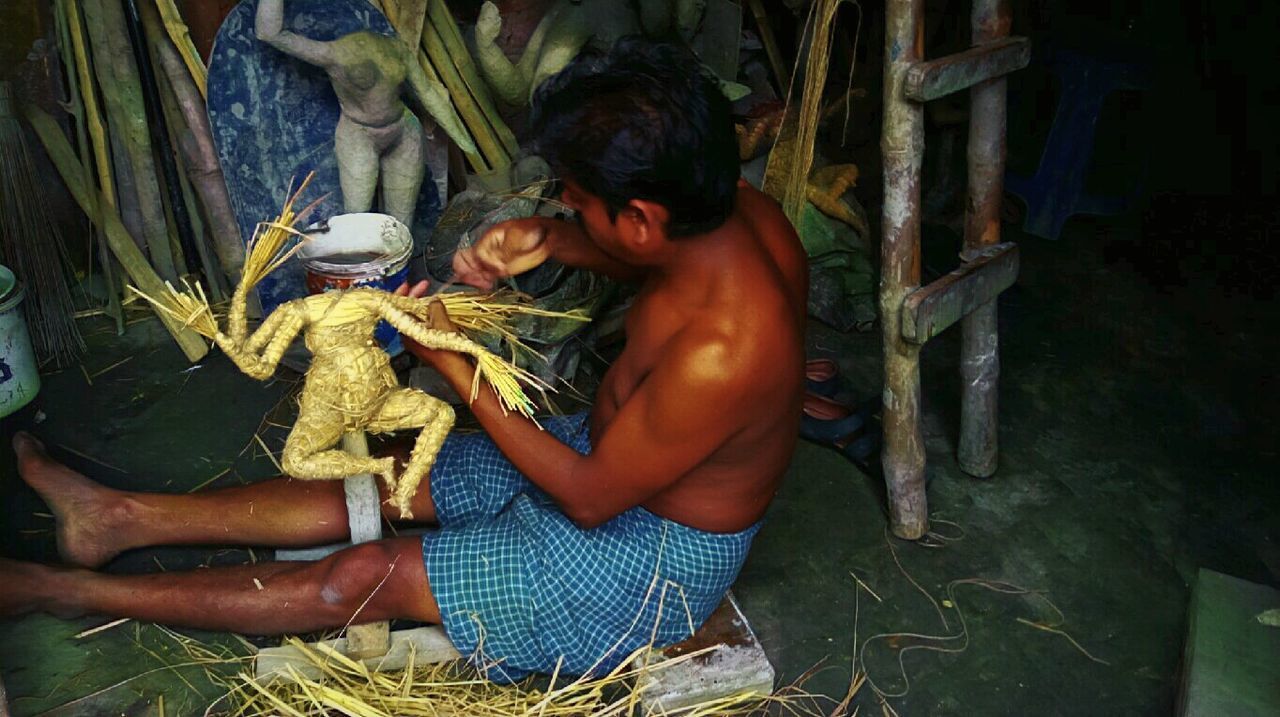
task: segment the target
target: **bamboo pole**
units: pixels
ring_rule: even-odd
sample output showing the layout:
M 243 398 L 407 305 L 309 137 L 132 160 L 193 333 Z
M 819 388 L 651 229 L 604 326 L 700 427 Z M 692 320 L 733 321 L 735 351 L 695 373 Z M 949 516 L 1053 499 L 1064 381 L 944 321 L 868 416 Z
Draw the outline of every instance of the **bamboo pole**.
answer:
M 521 152 L 516 138 L 499 113 L 490 94 L 488 86 L 482 79 L 469 50 L 464 41 L 458 26 L 443 0 L 427 0 L 428 19 L 435 26 L 453 63 L 471 94 L 509 157 L 515 157 Z
M 183 203 L 192 234 L 192 242 L 199 258 L 211 299 L 217 304 L 230 297 L 224 273 L 211 249 L 205 225 L 194 190 L 190 183 L 184 158 L 180 152 L 174 152 L 173 157 L 177 170 L 174 177 L 179 189 L 179 199 Z M 170 147 L 178 147 L 180 139 L 179 134 L 183 126 L 183 119 L 176 99 L 168 82 L 157 83 L 161 107 L 166 117 L 166 128 Z
M 142 11 L 144 29 L 148 32 L 155 59 L 161 67 L 181 111 L 187 128 L 178 141 L 178 147 L 183 156 L 184 168 L 204 207 L 215 251 L 224 272 L 237 281 L 244 263 L 244 246 L 213 141 L 204 100 L 173 45 L 158 34 L 154 15 L 143 4 Z
M 437 28 L 430 22 L 424 24 L 422 43 L 430 62 L 450 94 L 459 112 L 476 142 L 477 147 L 494 169 L 510 165 L 511 158 L 496 137 L 485 118 L 483 113 L 468 91 L 465 83 L 451 59 Z
M 98 104 L 90 69 L 89 51 L 84 35 L 82 20 L 77 6 L 79 0 L 59 0 L 64 6 L 75 57 L 76 73 L 86 113 L 86 124 L 93 146 L 93 150 L 99 184 L 108 207 L 116 208 L 115 190 L 111 170 L 112 166 L 101 111 Z
M 202 98 L 207 98 L 207 69 L 200 57 L 189 34 L 189 30 L 172 0 L 154 0 L 165 30 L 188 70 L 192 79 Z M 150 0 L 143 0 L 144 6 Z
M 143 109 L 151 145 L 156 150 L 152 157 L 153 165 L 158 168 L 157 176 L 175 268 L 182 275 L 195 268 L 191 263 L 199 259 L 188 213 L 181 197 L 173 148 L 170 143 L 167 123 L 161 104 L 159 88 L 138 9 L 138 0 L 124 0 L 123 5 L 130 44 L 134 54 L 142 93 Z
M 68 0 L 56 0 L 54 13 L 56 26 L 68 83 L 68 99 L 67 106 L 75 121 L 76 137 L 82 167 L 94 166 L 95 148 L 88 139 L 88 117 L 81 93 L 80 79 L 82 75 L 70 26 L 71 21 L 79 22 L 78 13 L 72 14 Z M 124 319 L 120 299 L 121 288 L 117 288 L 114 262 L 101 230 L 93 230 L 92 242 L 100 264 L 107 297 L 106 314 L 115 321 L 118 336 L 124 332 Z M 98 126 L 101 131 L 100 118 Z
M 24 113 L 70 192 L 83 211 L 103 230 L 109 245 L 136 286 L 143 291 L 154 296 L 163 295 L 166 290 L 164 283 L 135 244 L 116 213 L 109 210 L 100 192 L 94 190 L 83 167 L 75 157 L 74 151 L 51 116 L 38 108 L 27 105 Z M 160 318 L 188 359 L 194 362 L 206 355 L 209 347 L 198 333 L 161 314 Z
M 428 0 L 382 0 L 382 8 L 384 13 L 402 39 L 410 49 L 414 49 L 419 46 L 426 15 L 426 8 Z
M 749 0 L 750 9 L 756 22 L 760 37 L 777 82 L 781 97 L 785 97 L 789 95 L 791 78 L 785 69 L 786 65 L 782 58 L 781 52 L 761 0 Z
M 474 171 L 482 174 L 492 169 L 478 149 L 477 152 L 473 153 L 463 151 L 461 152 L 471 166 Z M 423 51 L 417 51 L 417 59 L 424 73 L 430 81 L 440 82 L 440 77 Z
M 141 228 L 152 265 L 164 280 L 177 281 L 178 273 L 166 228 L 163 204 L 151 147 L 140 82 L 122 5 L 116 0 L 83 0 L 90 41 L 95 55 L 94 68 L 102 91 L 112 132 L 120 139 L 132 171 L 142 224 Z

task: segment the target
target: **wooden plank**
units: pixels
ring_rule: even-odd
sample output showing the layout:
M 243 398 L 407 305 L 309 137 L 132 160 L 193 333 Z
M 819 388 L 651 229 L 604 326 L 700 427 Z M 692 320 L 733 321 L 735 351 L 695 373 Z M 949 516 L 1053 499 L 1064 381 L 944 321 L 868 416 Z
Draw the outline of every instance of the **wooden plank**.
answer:
M 910 293 L 903 302 L 901 324 L 901 332 L 903 339 L 913 344 L 922 345 L 976 308 L 989 302 L 1014 283 L 1018 274 L 1019 262 L 1017 247 L 1012 242 L 991 246 L 956 270 L 927 286 Z
M 1026 37 L 1008 37 L 1003 39 L 975 46 L 965 51 L 930 61 L 916 63 L 907 71 L 903 91 L 906 98 L 921 102 L 937 99 L 971 87 L 986 80 L 1005 75 L 1028 66 L 1030 59 L 1031 43 Z
M 757 638 L 733 596 L 729 594 L 697 632 L 689 639 L 660 650 L 651 650 L 645 655 L 638 657 L 636 667 L 653 666 L 670 659 L 693 652 L 710 648 L 709 652 L 670 666 L 645 671 L 637 679 L 636 689 L 641 696 L 644 714 L 669 714 L 690 706 L 719 698 L 740 694 L 769 695 L 773 689 L 775 674 Z
M 415 666 L 462 659 L 461 655 L 453 645 L 442 628 L 438 626 L 431 626 L 391 632 L 390 648 L 384 655 L 360 660 L 364 665 L 375 671 L 393 671 L 405 668 L 411 652 Z M 288 667 L 292 667 L 298 674 L 309 679 L 319 679 L 323 674 L 295 647 L 288 645 L 260 650 L 255 660 L 255 676 L 261 683 L 279 679 L 289 680 Z M 338 638 L 320 643 L 343 654 L 349 654 L 348 638 Z
M 1265 624 L 1260 617 L 1269 610 L 1280 608 L 1280 591 L 1201 568 L 1198 575 L 1189 610 L 1188 634 L 1184 654 L 1183 674 L 1177 714 L 1187 717 L 1242 717 L 1280 714 L 1280 670 L 1276 669 L 1280 653 L 1280 627 Z

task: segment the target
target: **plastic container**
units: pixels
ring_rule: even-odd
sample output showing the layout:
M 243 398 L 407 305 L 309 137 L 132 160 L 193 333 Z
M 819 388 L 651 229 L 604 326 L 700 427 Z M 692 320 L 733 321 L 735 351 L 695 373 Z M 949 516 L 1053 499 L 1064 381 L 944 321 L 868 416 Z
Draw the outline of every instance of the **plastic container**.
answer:
M 334 216 L 326 221 L 327 228 L 316 224 L 305 230 L 312 238 L 298 254 L 305 271 L 308 292 L 314 294 L 357 287 L 369 287 L 392 292 L 406 281 L 413 244 L 409 230 L 403 223 L 391 216 L 377 213 L 355 213 Z M 391 355 L 398 355 L 402 350 L 399 334 L 387 322 L 381 322 L 374 334 Z
M 22 306 L 26 290 L 7 267 L 0 266 L 0 417 L 8 416 L 28 404 L 38 393 L 40 386 L 40 378 Z

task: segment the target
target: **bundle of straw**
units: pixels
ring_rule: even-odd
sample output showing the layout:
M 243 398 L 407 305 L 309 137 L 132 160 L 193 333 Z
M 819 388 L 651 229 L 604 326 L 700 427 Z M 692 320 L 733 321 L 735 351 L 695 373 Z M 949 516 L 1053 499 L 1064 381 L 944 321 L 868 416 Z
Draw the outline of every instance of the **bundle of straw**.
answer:
M 158 298 L 151 296 L 132 286 L 128 287 L 131 292 L 148 301 L 159 311 L 208 339 L 213 339 L 219 331 L 217 319 L 205 294 L 202 287 L 198 282 L 193 285 L 184 279 L 185 291 L 179 291 L 169 282 L 164 282 L 168 293 Z
M 249 292 L 268 275 L 293 257 L 303 246 L 302 240 L 290 245 L 290 240 L 295 237 L 305 240 L 306 235 L 295 228 L 325 197 L 318 198 L 300 211 L 295 211 L 295 205 L 314 177 L 313 172 L 306 177 L 295 191 L 290 191 L 279 216 L 272 220 L 259 223 L 248 245 L 241 281 L 234 293 L 228 318 L 228 333 L 233 343 L 242 344 L 247 333 L 247 297 Z M 183 280 L 184 290 L 179 290 L 166 281 L 167 292 L 158 296 L 148 295 L 132 285 L 129 289 L 149 302 L 161 313 L 175 319 L 209 339 L 213 339 L 219 332 L 218 323 L 207 298 L 199 282 L 193 285 Z
M 603 717 L 650 714 L 642 708 L 639 692 L 633 687 L 639 678 L 706 655 L 707 650 L 694 651 L 663 662 L 642 664 L 629 660 L 601 679 L 579 678 L 562 682 L 553 674 L 546 689 L 538 689 L 530 682 L 508 686 L 493 684 L 459 662 L 414 666 L 411 654 L 408 668 L 398 673 L 379 673 L 322 644 L 308 645 L 292 637 L 286 641 L 298 649 L 323 676 L 313 680 L 293 670 L 289 681 L 279 680 L 262 685 L 249 674 L 241 674 L 224 701 L 233 703 L 231 714 L 244 717 L 346 715 L 361 717 Z M 795 714 L 816 714 L 805 707 L 803 694 L 766 696 L 751 692 L 707 700 L 680 710 L 682 717 L 703 717 L 760 714 L 772 704 Z

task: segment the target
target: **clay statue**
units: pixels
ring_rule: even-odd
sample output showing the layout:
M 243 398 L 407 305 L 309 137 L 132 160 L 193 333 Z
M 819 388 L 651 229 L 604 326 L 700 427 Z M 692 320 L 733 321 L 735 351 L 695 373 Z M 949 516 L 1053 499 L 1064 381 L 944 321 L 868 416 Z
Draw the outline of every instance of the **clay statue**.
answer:
M 674 30 L 687 41 L 696 33 L 706 7 L 706 0 L 656 0 L 640 3 L 638 17 L 631 0 L 558 0 L 552 5 L 528 40 L 520 59 L 514 65 L 495 43 L 503 24 L 495 3 L 486 0 L 482 6 L 475 28 L 476 58 L 487 81 L 501 100 L 516 107 L 528 102 L 532 93 L 542 82 L 562 69 L 586 46 L 605 52 L 621 37 L 641 32 L 654 37 L 668 36 Z
M 381 186 L 382 210 L 410 227 L 425 170 L 427 134 L 421 122 L 400 97 L 406 80 L 414 98 L 445 132 L 466 152 L 476 151 L 444 87 L 426 77 L 412 52 L 400 39 L 366 31 L 352 33 L 331 41 L 317 41 L 285 29 L 283 0 L 259 0 L 255 20 L 255 32 L 258 39 L 295 58 L 326 70 L 342 111 L 333 137 L 345 212 L 349 213 L 371 211 L 376 190 Z

